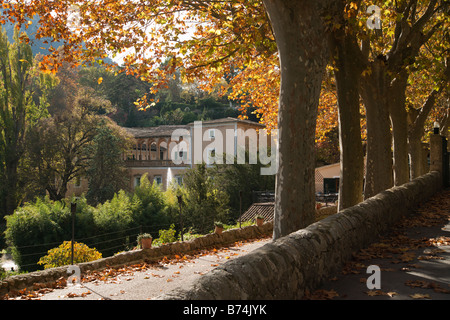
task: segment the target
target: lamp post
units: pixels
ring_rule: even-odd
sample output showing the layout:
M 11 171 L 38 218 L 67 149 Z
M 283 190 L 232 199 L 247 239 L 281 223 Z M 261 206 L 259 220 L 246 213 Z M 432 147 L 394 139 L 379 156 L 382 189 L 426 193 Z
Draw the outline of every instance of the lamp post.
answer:
M 181 241 L 184 241 L 183 231 L 184 227 L 183 227 L 182 210 L 182 201 L 183 203 L 182 196 L 180 195 L 177 196 L 179 207 L 180 224 L 181 228 Z
M 440 133 L 440 126 L 438 122 L 434 122 L 434 127 L 433 132 L 436 136 L 437 135 Z
M 72 202 L 74 203 L 71 203 L 71 207 L 72 223 L 72 232 L 71 251 L 71 265 L 75 264 L 74 263 L 74 247 L 75 229 L 75 224 L 76 206 L 77 208 L 76 202 Z
M 241 228 L 241 224 L 242 208 L 242 196 L 243 192 L 241 191 L 239 191 L 240 205 L 240 210 L 239 214 L 240 212 L 239 219 L 239 228 Z

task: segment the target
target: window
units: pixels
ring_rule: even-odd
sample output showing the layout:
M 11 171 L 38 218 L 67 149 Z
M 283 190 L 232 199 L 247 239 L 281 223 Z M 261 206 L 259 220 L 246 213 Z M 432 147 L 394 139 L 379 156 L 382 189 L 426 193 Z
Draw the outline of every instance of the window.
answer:
M 178 154 L 179 159 L 181 159 L 186 160 L 187 158 L 187 152 L 185 151 L 179 151 Z
M 211 139 L 215 138 L 215 129 L 210 129 L 209 132 L 209 136 Z
M 207 154 L 207 164 L 213 164 L 215 161 L 215 149 L 208 149 Z
M 74 188 L 80 188 L 81 186 L 81 177 L 76 177 L 74 186 L 76 187 Z
M 158 184 L 162 184 L 162 176 L 158 175 L 154 177 L 154 181 Z
M 180 146 L 177 146 L 176 149 L 173 150 L 174 160 L 178 161 L 179 160 L 187 160 L 187 151 L 183 150 Z
M 175 182 L 179 185 L 182 185 L 183 183 L 183 176 L 179 175 L 178 175 L 174 177 Z
M 140 186 L 140 182 L 141 176 L 135 176 L 134 179 L 134 187 L 136 187 Z

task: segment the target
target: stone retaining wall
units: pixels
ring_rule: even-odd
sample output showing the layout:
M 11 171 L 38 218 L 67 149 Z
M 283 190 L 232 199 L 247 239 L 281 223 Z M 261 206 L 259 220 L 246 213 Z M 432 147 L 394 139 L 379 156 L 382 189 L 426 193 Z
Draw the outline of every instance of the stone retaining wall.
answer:
M 166 256 L 168 257 L 176 255 L 187 254 L 198 250 L 229 245 L 237 241 L 255 239 L 266 236 L 271 236 L 273 231 L 273 226 L 272 222 L 264 223 L 262 227 L 254 226 L 249 226 L 239 229 L 233 229 L 225 231 L 220 235 L 215 233 L 207 235 L 187 241 L 171 243 L 148 249 L 134 250 L 121 253 L 111 257 L 104 258 L 90 262 L 77 264 L 80 268 L 82 275 L 84 271 L 92 270 L 100 270 L 107 267 L 119 267 L 124 265 L 133 264 L 145 261 L 153 261 L 158 260 Z M 35 284 L 53 283 L 62 277 L 68 278 L 67 270 L 67 266 L 63 267 L 53 268 L 9 277 L 0 282 L 0 297 L 13 290 L 20 290 L 25 288 L 32 289 Z
M 339 212 L 298 231 L 270 243 L 246 255 L 227 262 L 200 278 L 197 282 L 186 288 L 180 288 L 158 297 L 162 300 L 178 299 L 187 300 L 216 299 L 236 300 L 277 299 L 301 299 L 307 289 L 312 291 L 325 280 L 340 270 L 343 264 L 351 258 L 352 253 L 377 240 L 380 234 L 386 231 L 401 218 L 441 189 L 440 173 L 432 172 L 403 185 L 383 192 L 357 205 Z

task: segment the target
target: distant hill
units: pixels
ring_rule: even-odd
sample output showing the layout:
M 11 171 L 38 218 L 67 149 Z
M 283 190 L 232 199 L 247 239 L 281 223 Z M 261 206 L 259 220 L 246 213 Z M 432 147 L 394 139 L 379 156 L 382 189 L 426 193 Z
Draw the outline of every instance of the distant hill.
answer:
M 26 30 L 23 26 L 21 30 L 27 33 L 30 39 L 30 44 L 34 55 L 41 54 L 45 55 L 49 53 L 48 49 L 52 46 L 56 48 L 63 44 L 56 41 L 52 43 L 52 38 L 35 39 L 36 32 L 39 27 L 39 17 L 36 15 L 32 21 L 33 22 Z M 13 43 L 13 38 L 15 25 L 9 22 L 1 26 L 7 33 L 9 41 Z M 44 43 L 45 39 L 48 43 Z
M 64 44 L 63 42 L 57 41 L 53 41 L 53 39 L 49 38 L 35 39 L 35 35 L 39 27 L 39 16 L 36 15 L 32 20 L 32 24 L 27 27 L 29 28 L 22 27 L 20 32 L 26 32 L 30 39 L 30 43 L 34 57 L 38 54 L 46 55 L 49 54 L 49 49 L 52 45 L 55 49 Z M 7 33 L 9 41 L 13 43 L 13 38 L 15 25 L 9 22 L 3 25 L 0 25 Z M 107 58 L 103 60 L 107 63 L 114 63 L 111 59 Z

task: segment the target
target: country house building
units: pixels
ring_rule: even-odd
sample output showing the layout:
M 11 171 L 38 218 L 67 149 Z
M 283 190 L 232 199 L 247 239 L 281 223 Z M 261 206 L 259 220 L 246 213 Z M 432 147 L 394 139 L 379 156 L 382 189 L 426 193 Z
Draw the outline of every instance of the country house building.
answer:
M 130 180 L 130 192 L 139 184 L 141 178 L 145 173 L 150 181 L 155 181 L 165 189 L 173 182 L 181 184 L 186 170 L 191 168 L 196 164 L 203 162 L 210 164 L 218 161 L 220 155 L 226 154 L 234 158 L 243 150 L 259 152 L 260 138 L 259 132 L 264 129 L 264 125 L 251 121 L 228 117 L 226 118 L 192 123 L 185 125 L 165 125 L 156 127 L 126 128 L 126 130 L 134 136 L 135 142 L 133 148 L 122 155 L 125 162 Z M 80 178 L 69 185 L 67 196 L 79 196 L 87 191 L 88 185 L 87 179 Z M 270 146 L 270 138 L 264 136 L 265 144 Z M 224 157 L 223 163 L 228 163 Z

